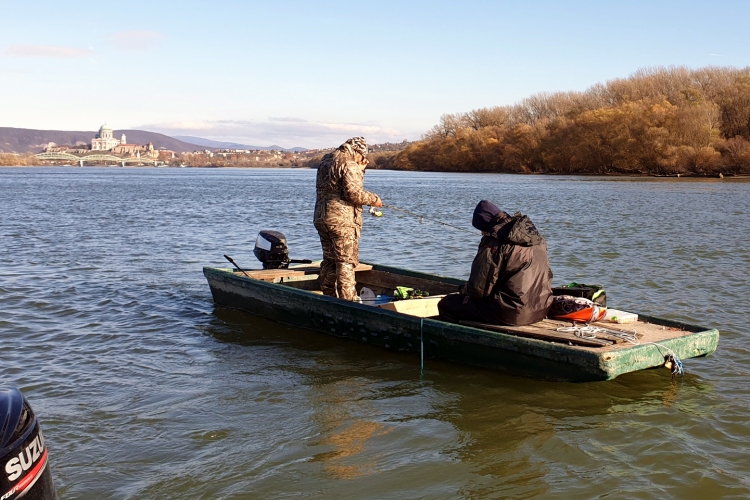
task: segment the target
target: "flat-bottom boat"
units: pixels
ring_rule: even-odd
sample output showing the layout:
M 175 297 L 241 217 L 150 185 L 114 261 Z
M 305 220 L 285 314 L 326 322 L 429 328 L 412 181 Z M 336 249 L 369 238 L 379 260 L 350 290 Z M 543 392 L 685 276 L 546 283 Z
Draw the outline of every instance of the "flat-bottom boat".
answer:
M 569 322 L 547 319 L 528 326 L 491 325 L 479 323 L 453 324 L 438 319 L 437 303 L 444 294 L 455 293 L 462 280 L 380 265 L 361 263 L 355 270 L 358 291 L 367 286 L 376 295 L 390 297 L 399 286 L 429 292 L 429 297 L 387 302 L 375 305 L 346 301 L 322 295 L 318 285 L 319 264 L 276 269 L 253 270 L 249 271 L 207 267 L 203 269 L 216 304 L 242 310 L 288 325 L 352 339 L 386 349 L 422 353 L 423 359 L 435 358 L 504 370 L 529 376 L 577 381 L 611 380 L 622 374 L 665 365 L 711 354 L 718 346 L 719 330 L 639 314 L 636 322 L 623 325 L 600 321 L 589 324 L 587 331 Z

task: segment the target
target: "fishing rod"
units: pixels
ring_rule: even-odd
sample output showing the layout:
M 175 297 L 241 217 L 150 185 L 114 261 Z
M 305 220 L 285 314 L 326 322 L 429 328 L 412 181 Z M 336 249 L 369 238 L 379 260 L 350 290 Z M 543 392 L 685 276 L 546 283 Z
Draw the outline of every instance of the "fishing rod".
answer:
M 382 207 L 401 212 L 410 216 L 420 219 L 420 223 L 424 220 L 428 220 L 457 230 L 476 235 L 476 232 L 465 229 L 442 221 L 429 217 L 422 215 L 416 214 L 407 210 L 397 207 L 390 205 L 383 204 Z

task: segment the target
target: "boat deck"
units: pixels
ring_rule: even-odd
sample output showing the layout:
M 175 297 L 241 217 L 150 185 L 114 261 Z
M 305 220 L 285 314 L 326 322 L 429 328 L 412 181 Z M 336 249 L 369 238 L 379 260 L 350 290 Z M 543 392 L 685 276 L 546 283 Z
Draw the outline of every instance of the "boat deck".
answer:
M 675 323 L 668 325 L 651 323 L 648 317 L 640 316 L 636 323 L 620 324 L 607 321 L 594 322 L 588 325 L 577 325 L 569 321 L 548 319 L 526 326 L 508 326 L 466 321 L 460 324 L 482 330 L 577 347 L 595 352 L 618 351 L 639 344 L 656 343 L 689 335 L 700 330 L 691 325 Z M 426 298 L 396 301 L 374 306 L 408 315 L 438 320 L 437 303 L 445 294 L 457 292 L 457 286 L 461 281 L 450 278 L 412 276 L 374 269 L 370 264 L 360 264 L 355 270 L 358 291 L 365 286 L 369 288 L 377 295 L 391 296 L 397 286 L 405 286 L 429 292 L 430 296 Z M 314 293 L 320 294 L 318 283 L 319 265 L 306 265 L 287 269 L 242 271 L 234 270 L 235 275 L 284 285 Z M 590 331 L 581 330 L 581 326 L 588 326 Z M 630 335 L 630 339 L 623 338 Z

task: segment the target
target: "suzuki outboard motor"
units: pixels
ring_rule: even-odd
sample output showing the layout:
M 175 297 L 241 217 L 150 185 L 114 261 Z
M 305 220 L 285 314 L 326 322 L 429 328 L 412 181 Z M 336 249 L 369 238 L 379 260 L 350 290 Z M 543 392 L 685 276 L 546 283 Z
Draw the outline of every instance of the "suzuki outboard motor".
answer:
M 26 500 L 55 500 L 57 497 L 48 463 L 48 452 L 36 416 L 25 398 L 18 389 L 11 387 L 0 387 L 0 468 L 0 500 L 12 500 L 22 497 Z
M 288 254 L 287 240 L 283 234 L 277 231 L 267 230 L 262 230 L 257 237 L 253 253 L 263 265 L 263 269 L 281 269 L 288 268 L 290 261 Z
M 287 269 L 290 263 L 298 263 L 309 264 L 313 262 L 307 259 L 299 260 L 289 258 L 287 242 L 286 238 L 281 232 L 270 230 L 262 230 L 257 237 L 253 253 L 263 265 L 263 269 Z

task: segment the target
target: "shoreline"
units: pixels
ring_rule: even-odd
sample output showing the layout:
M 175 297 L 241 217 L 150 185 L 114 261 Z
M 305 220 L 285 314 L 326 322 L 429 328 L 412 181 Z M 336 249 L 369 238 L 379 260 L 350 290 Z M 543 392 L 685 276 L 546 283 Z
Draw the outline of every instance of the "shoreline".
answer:
M 715 174 L 709 175 L 679 174 L 662 175 L 635 173 L 622 174 L 618 173 L 597 174 L 589 173 L 570 173 L 548 172 L 520 173 L 521 172 L 453 171 L 418 170 L 406 170 L 379 168 L 370 168 L 371 171 L 458 174 L 489 174 L 523 176 L 553 176 L 615 178 L 627 178 L 684 179 L 743 179 L 750 178 L 750 174 L 724 174 L 720 176 Z M 289 166 L 270 166 L 248 167 L 226 166 L 210 166 L 200 167 L 167 165 L 159 166 L 129 165 L 124 166 L 116 165 L 93 165 L 81 167 L 76 165 L 0 165 L 0 169 L 5 168 L 33 169 L 40 168 L 71 168 L 75 169 L 98 168 L 137 169 L 159 169 L 163 168 L 178 169 L 199 169 L 203 170 L 216 169 L 250 170 L 259 169 L 298 170 L 308 169 L 313 171 L 316 167 L 299 166 L 295 167 Z

